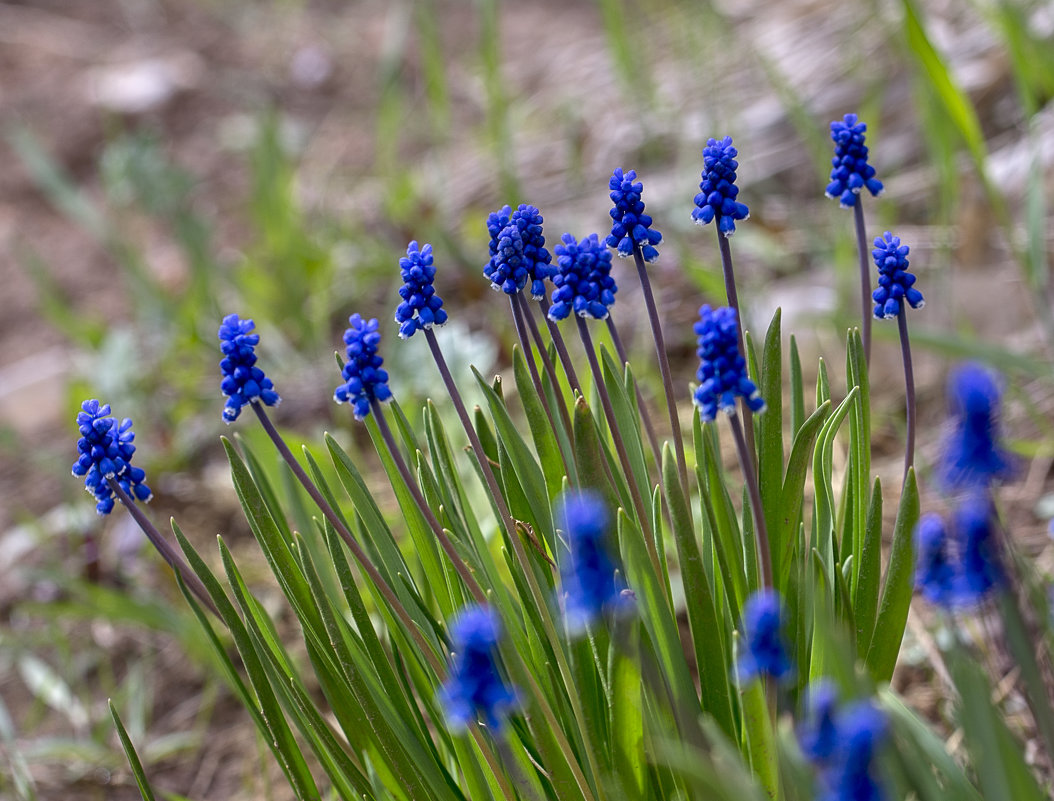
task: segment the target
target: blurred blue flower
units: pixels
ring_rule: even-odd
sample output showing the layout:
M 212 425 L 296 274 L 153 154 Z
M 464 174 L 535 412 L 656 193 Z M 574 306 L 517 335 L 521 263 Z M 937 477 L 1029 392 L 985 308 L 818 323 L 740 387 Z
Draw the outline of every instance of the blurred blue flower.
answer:
M 988 497 L 980 494 L 973 494 L 962 501 L 956 509 L 954 517 L 956 531 L 961 551 L 961 584 L 959 594 L 960 601 L 967 604 L 979 603 L 993 589 L 1003 584 L 1005 575 L 1001 566 L 998 543 L 994 528 L 994 511 Z
M 958 594 L 959 580 L 952 540 L 943 519 L 938 514 L 927 514 L 922 517 L 916 527 L 914 535 L 917 558 L 915 583 L 927 600 L 940 606 L 949 607 L 955 603 Z
M 512 295 L 522 290 L 530 281 L 532 298 L 539 299 L 545 296 L 544 281 L 552 276 L 554 269 L 551 264 L 551 255 L 545 247 L 545 239 L 542 228 L 543 218 L 538 209 L 533 206 L 522 204 L 514 211 L 507 205 L 497 212 L 489 214 L 486 225 L 490 236 L 490 259 L 484 268 L 484 275 L 490 280 L 492 288 Z
M 614 304 L 617 286 L 611 274 L 611 253 L 601 245 L 597 234 L 592 234 L 578 242 L 571 234 L 565 233 L 562 238 L 562 244 L 556 246 L 557 268 L 553 281 L 555 287 L 548 315 L 554 321 L 565 319 L 573 312 L 579 316 L 602 320 L 607 318 L 610 306 Z
M 738 151 L 733 145 L 731 137 L 727 136 L 720 140 L 710 138 L 703 150 L 704 167 L 699 192 L 695 197 L 696 208 L 692 213 L 692 219 L 702 226 L 717 218 L 719 231 L 726 236 L 732 236 L 736 230 L 735 222 L 749 219 L 749 208 L 737 200 L 739 189 L 735 184 L 738 165 L 736 158 Z
M 254 348 L 259 342 L 259 335 L 251 333 L 255 326 L 252 319 L 241 320 L 237 314 L 231 314 L 224 317 L 218 332 L 223 358 L 220 363 L 222 374 L 221 390 L 227 399 L 222 415 L 225 422 L 229 424 L 238 418 L 243 406 L 255 400 L 269 406 L 278 405 L 281 400 L 271 381 L 260 368 L 255 366 L 257 358 Z
M 905 301 L 914 309 L 922 308 L 925 304 L 922 294 L 914 286 L 917 276 L 907 271 L 909 247 L 901 244 L 901 240 L 887 231 L 882 238 L 874 239 L 873 259 L 879 271 L 879 287 L 873 292 L 874 308 L 874 316 L 879 319 L 893 319 L 899 315 L 902 303 Z
M 694 331 L 698 338 L 697 354 L 700 359 L 700 366 L 697 372 L 698 387 L 693 396 L 703 421 L 714 421 L 720 408 L 729 413 L 734 413 L 736 397 L 743 397 L 751 410 L 757 412 L 764 410 L 765 402 L 760 396 L 756 386 L 748 377 L 745 358 L 739 354 L 736 312 L 730 306 L 713 309 L 708 305 L 700 307 L 700 321 L 695 324 Z
M 865 143 L 866 124 L 858 121 L 857 114 L 846 114 L 843 120 L 830 122 L 831 137 L 835 144 L 835 154 L 832 160 L 832 170 L 830 176 L 830 182 L 825 191 L 827 197 L 838 198 L 843 208 L 850 208 L 856 205 L 858 194 L 865 188 L 875 197 L 883 191 L 883 184 L 875 178 L 875 169 L 868 164 L 868 149 Z
M 881 801 L 887 796 L 877 777 L 874 764 L 877 753 L 888 737 L 888 724 L 883 713 L 869 701 L 858 701 L 847 706 L 838 713 L 836 722 L 841 744 L 826 768 L 821 771 L 821 777 L 825 790 L 822 801 Z
M 448 318 L 441 299 L 435 292 L 434 283 L 436 272 L 433 262 L 432 245 L 426 244 L 420 249 L 416 241 L 411 241 L 407 247 L 406 256 L 401 258 L 399 263 L 403 285 L 398 291 L 403 301 L 398 305 L 394 320 L 400 324 L 399 338 L 407 339 L 417 331 L 445 324 Z
M 350 326 L 344 333 L 343 340 L 346 346 L 347 360 L 341 372 L 345 383 L 336 388 L 333 399 L 338 403 L 351 402 L 355 419 L 364 420 L 370 413 L 371 400 L 383 402 L 391 399 L 391 392 L 388 386 L 388 372 L 381 367 L 383 360 L 377 353 L 380 337 L 378 321 L 374 318 L 367 321 L 357 313 L 348 318 Z
M 995 480 L 1008 477 L 1012 472 L 1011 459 L 999 444 L 999 418 L 1001 391 L 992 373 L 980 365 L 969 363 L 955 369 L 949 377 L 948 391 L 952 428 L 945 440 L 937 472 L 941 484 L 947 489 L 954 490 L 983 487 Z
M 97 399 L 83 401 L 76 420 L 80 435 L 77 446 L 79 457 L 72 467 L 73 475 L 85 478 L 85 489 L 95 497 L 97 512 L 102 515 L 109 514 L 115 506 L 115 497 L 106 479 L 114 478 L 128 495 L 141 502 L 148 502 L 152 497 L 151 491 L 145 483 L 145 471 L 130 464 L 135 450 L 133 443 L 132 421 L 126 418 L 119 424 L 110 414 L 110 406 L 101 404 Z
M 744 651 L 740 656 L 738 671 L 741 681 L 745 683 L 761 676 L 767 676 L 779 681 L 791 675 L 793 668 L 782 633 L 783 621 L 782 604 L 779 594 L 773 590 L 760 590 L 749 597 L 744 604 L 742 612 L 742 626 L 744 642 Z
M 837 690 L 829 680 L 819 679 L 810 686 L 807 693 L 807 716 L 798 730 L 798 740 L 804 754 L 814 764 L 829 764 L 843 742 L 836 720 L 836 713 L 838 701 Z
M 449 678 L 440 690 L 440 698 L 449 726 L 455 730 L 462 730 L 480 719 L 495 733 L 499 733 L 503 727 L 506 715 L 517 706 L 517 696 L 500 675 L 496 661 L 497 647 L 501 634 L 500 622 L 493 610 L 484 606 L 469 606 L 462 609 L 450 627 L 454 653 L 454 664 Z
M 644 212 L 645 206 L 641 198 L 643 184 L 637 181 L 635 170 L 624 171 L 617 167 L 609 181 L 610 197 L 614 204 L 609 213 L 613 221 L 611 233 L 606 239 L 606 246 L 616 249 L 621 258 L 631 256 L 635 246 L 640 246 L 644 262 L 654 262 L 659 255 L 655 246 L 663 240 L 660 232 L 651 228 L 652 218 Z
M 615 582 L 616 567 L 611 555 L 610 516 L 602 496 L 594 491 L 566 492 L 558 503 L 555 516 L 559 527 L 563 530 L 567 538 L 570 555 L 561 567 L 562 592 L 566 597 L 565 605 L 567 628 L 573 634 L 580 633 L 606 614 L 619 611 L 627 604 Z

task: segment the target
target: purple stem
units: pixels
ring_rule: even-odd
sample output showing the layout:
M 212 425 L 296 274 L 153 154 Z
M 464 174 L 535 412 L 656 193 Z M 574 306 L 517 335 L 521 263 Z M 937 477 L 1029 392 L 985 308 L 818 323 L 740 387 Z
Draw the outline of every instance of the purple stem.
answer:
M 516 330 L 520 345 L 541 403 L 551 427 L 555 430 L 555 423 L 544 392 L 533 354 L 523 316 L 515 295 L 510 295 L 509 298 Z
M 178 552 L 173 548 L 141 510 L 132 497 L 128 495 L 115 478 L 109 476 L 106 483 L 129 512 L 137 524 L 161 556 L 181 578 L 186 586 L 198 599 L 201 603 L 218 617 L 219 613 L 202 582 L 186 563 Z
M 544 369 L 553 387 L 561 420 L 569 438 L 573 437 L 573 430 L 570 416 L 561 392 L 555 369 L 536 322 L 524 295 L 520 292 L 513 296 L 520 309 L 522 317 L 527 323 L 540 355 Z M 530 350 L 526 350 L 525 358 L 532 359 Z
M 578 378 L 562 335 L 556 322 L 548 318 L 549 304 L 546 298 L 542 297 L 538 300 L 541 311 L 555 345 L 565 373 L 573 391 L 582 394 L 581 384 Z
M 733 409 L 729 416 L 741 469 L 744 475 L 754 520 L 754 530 L 763 587 L 773 588 L 773 574 L 769 541 L 757 476 L 752 467 L 742 425 L 737 414 Z
M 683 440 L 676 404 L 676 398 L 660 320 L 654 296 L 640 246 L 634 245 L 634 259 L 642 289 L 655 343 L 658 360 L 663 383 L 672 435 L 683 490 L 686 494 L 688 490 L 687 471 Z
M 638 383 L 634 381 L 639 412 L 654 456 L 657 467 L 661 472 L 661 451 L 658 443 L 658 439 L 646 405 Z M 606 319 L 607 326 L 617 353 L 624 367 L 629 362 L 628 357 L 612 315 L 610 313 Z
M 730 245 L 728 237 L 717 228 L 717 233 L 722 261 L 722 266 L 728 304 L 735 310 L 737 321 L 737 341 L 739 352 L 749 364 L 749 359 L 743 332 L 744 328 L 744 321 L 739 304 Z M 746 403 L 746 399 L 742 398 L 740 404 L 741 411 L 743 418 L 750 465 L 756 474 L 755 457 L 756 449 L 755 444 L 753 420 L 753 412 Z
M 906 442 L 904 476 L 906 481 L 908 471 L 913 465 L 914 461 L 916 430 L 916 396 L 913 367 L 906 315 L 906 304 L 902 302 L 898 317 L 898 325 L 904 369 L 906 397 Z

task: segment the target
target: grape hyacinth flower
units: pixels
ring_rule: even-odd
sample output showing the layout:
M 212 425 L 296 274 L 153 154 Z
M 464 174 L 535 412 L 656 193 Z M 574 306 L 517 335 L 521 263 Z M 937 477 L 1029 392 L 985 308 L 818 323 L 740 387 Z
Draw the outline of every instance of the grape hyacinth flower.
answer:
M 370 413 L 370 407 L 373 400 L 381 402 L 389 400 L 392 394 L 388 384 L 388 372 L 381 367 L 383 360 L 377 353 L 380 337 L 378 321 L 374 318 L 367 320 L 357 313 L 348 318 L 350 327 L 344 333 L 343 340 L 346 346 L 347 361 L 342 368 L 343 383 L 334 391 L 334 399 L 338 404 L 347 402 L 351 403 L 355 420 L 364 420 Z
M 994 511 L 988 496 L 975 494 L 965 499 L 957 508 L 954 515 L 955 525 L 961 551 L 961 584 L 958 597 L 963 603 L 972 604 L 981 602 L 993 588 L 1004 585 L 1004 574 L 999 555 L 998 541 L 994 528 Z
M 945 440 L 938 473 L 941 483 L 948 489 L 953 490 L 983 487 L 1012 473 L 1012 465 L 1008 455 L 999 444 L 999 418 L 1001 390 L 993 375 L 982 366 L 968 363 L 956 369 L 949 378 L 948 390 L 952 419 L 952 430 Z
M 611 274 L 611 253 L 601 245 L 597 234 L 591 234 L 578 242 L 569 232 L 562 236 L 562 244 L 556 246 L 557 271 L 553 278 L 555 288 L 548 316 L 552 321 L 565 320 L 573 311 L 577 316 L 603 320 L 607 318 L 610 306 L 614 304 L 617 285 Z
M 110 406 L 93 399 L 84 401 L 76 419 L 80 435 L 78 442 L 79 457 L 72 467 L 73 476 L 84 477 L 85 489 L 94 496 L 97 502 L 96 509 L 100 515 L 110 514 L 115 505 L 114 494 L 107 480 L 113 478 L 125 493 L 138 501 L 147 502 L 152 498 L 152 492 L 145 482 L 145 471 L 130 464 L 135 450 L 133 443 L 132 421 L 126 418 L 119 424 L 110 414 Z
M 609 213 L 613 221 L 611 233 L 606 239 L 606 245 L 617 250 L 620 257 L 628 257 L 633 255 L 635 249 L 639 248 L 643 259 L 647 264 L 656 261 L 659 255 L 655 246 L 662 242 L 662 234 L 657 230 L 651 228 L 652 218 L 644 212 L 645 206 L 641 198 L 643 184 L 636 180 L 636 171 L 630 170 L 625 172 L 620 168 L 616 168 L 609 182 L 610 197 L 614 204 Z
M 501 634 L 500 622 L 493 610 L 486 606 L 477 605 L 463 608 L 450 627 L 455 659 L 449 679 L 440 690 L 440 697 L 448 723 L 453 730 L 463 730 L 469 725 L 481 719 L 493 733 L 499 734 L 503 728 L 505 717 L 517 704 L 516 694 L 505 682 L 500 674 L 496 661 L 496 653 Z
M 700 366 L 697 372 L 697 379 L 700 383 L 694 394 L 694 401 L 704 422 L 716 420 L 718 409 L 731 414 L 735 411 L 736 397 L 742 397 L 750 410 L 756 412 L 764 411 L 765 402 L 760 396 L 756 386 L 747 375 L 746 361 L 739 351 L 736 312 L 730 307 L 711 308 L 708 304 L 700 308 L 700 319 L 693 329 L 698 338 L 697 354 L 700 359 Z
M 522 204 L 514 211 L 507 205 L 500 210 L 488 216 L 487 226 L 490 237 L 490 259 L 484 269 L 484 274 L 491 282 L 491 287 L 512 296 L 521 291 L 530 282 L 532 299 L 542 299 L 545 294 L 544 281 L 552 275 L 551 255 L 545 247 L 545 240 L 542 229 L 543 217 L 535 206 Z
M 435 293 L 434 282 L 436 273 L 431 245 L 427 244 L 419 248 L 417 241 L 411 241 L 407 247 L 406 256 L 401 258 L 399 263 L 403 285 L 399 290 L 402 301 L 397 308 L 395 315 L 395 321 L 400 324 L 399 337 L 406 340 L 419 330 L 426 330 L 433 326 L 443 326 L 449 317 L 443 307 L 443 300 Z
M 858 701 L 837 709 L 833 705 L 833 696 L 825 695 L 817 699 L 821 705 L 812 709 L 814 720 L 799 736 L 803 750 L 819 771 L 822 791 L 818 798 L 822 801 L 881 801 L 887 796 L 875 774 L 875 759 L 881 747 L 888 738 L 888 724 L 883 713 L 869 701 Z M 821 738 L 810 739 L 810 733 L 820 727 L 826 731 Z
M 562 567 L 562 591 L 566 598 L 565 608 L 567 627 L 572 634 L 580 633 L 606 614 L 619 611 L 626 604 L 615 581 L 616 568 L 610 552 L 610 515 L 602 496 L 594 491 L 584 490 L 563 495 L 556 511 L 556 518 L 568 541 L 570 557 Z
M 793 666 L 787 651 L 782 632 L 783 624 L 782 602 L 778 593 L 770 589 L 757 591 L 745 601 L 742 612 L 742 625 L 745 647 L 738 664 L 739 681 L 746 683 L 758 677 L 769 677 L 778 681 L 789 677 L 793 672 Z
M 815 764 L 828 764 L 840 746 L 842 741 L 836 718 L 838 702 L 837 690 L 831 681 L 826 679 L 819 679 L 810 686 L 807 693 L 807 717 L 797 731 L 799 744 L 806 757 Z
M 692 219 L 702 226 L 717 219 L 719 232 L 725 236 L 732 236 L 736 229 L 735 222 L 749 219 L 749 208 L 737 200 L 739 189 L 735 184 L 738 165 L 736 158 L 738 153 L 729 135 L 720 140 L 710 138 L 703 150 L 704 168 L 701 175 L 700 191 L 695 197 L 695 208 L 692 213 Z
M 927 600 L 939 606 L 950 608 L 955 602 L 958 595 L 958 570 L 952 550 L 953 544 L 944 521 L 939 515 L 931 513 L 923 516 L 917 525 L 914 534 L 917 557 L 915 580 L 916 586 Z
M 259 343 L 259 335 L 251 333 L 256 325 L 251 319 L 241 320 L 237 314 L 231 314 L 224 317 L 218 333 L 224 358 L 219 362 L 222 373 L 221 389 L 227 400 L 222 415 L 225 422 L 229 424 L 238 418 L 243 407 L 250 402 L 258 401 L 268 406 L 277 406 L 281 400 L 271 381 L 256 364 L 255 346 Z
M 845 115 L 843 120 L 835 120 L 830 123 L 831 137 L 835 144 L 835 154 L 832 160 L 832 169 L 825 195 L 830 198 L 838 198 L 842 208 L 850 208 L 857 205 L 858 196 L 865 187 L 873 196 L 878 196 L 883 190 L 883 184 L 875 178 L 876 171 L 868 162 L 868 149 L 865 143 L 866 124 L 859 121 L 857 115 L 851 113 Z
M 914 287 L 916 276 L 907 271 L 909 247 L 902 244 L 900 238 L 887 231 L 882 237 L 874 239 L 873 259 L 879 271 L 879 287 L 873 293 L 875 319 L 892 319 L 898 316 L 905 301 L 913 309 L 924 308 L 924 299 L 920 291 Z

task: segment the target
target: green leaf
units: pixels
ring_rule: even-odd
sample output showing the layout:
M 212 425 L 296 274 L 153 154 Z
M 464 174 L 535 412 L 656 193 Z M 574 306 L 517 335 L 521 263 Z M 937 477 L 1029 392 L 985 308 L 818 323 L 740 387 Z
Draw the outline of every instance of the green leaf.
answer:
M 792 435 L 796 437 L 805 420 L 804 391 L 804 385 L 802 369 L 799 353 L 795 336 L 790 334 L 790 375 L 791 391 L 790 398 L 791 406 L 790 410 Z
M 644 798 L 646 761 L 645 750 L 643 678 L 639 664 L 639 643 L 638 626 L 631 624 L 618 627 L 626 629 L 622 647 L 615 652 L 612 672 L 611 711 L 611 730 L 613 734 L 614 766 L 621 780 L 621 788 L 632 801 Z
M 779 528 L 779 542 L 783 545 L 779 563 L 783 568 L 777 575 L 778 586 L 783 587 L 788 579 L 794 566 L 793 555 L 805 544 L 799 541 L 804 501 L 804 489 L 808 467 L 813 453 L 815 440 L 828 416 L 831 405 L 829 400 L 821 404 L 797 430 L 793 442 L 781 493 Z
M 144 801 L 155 801 L 155 797 L 135 748 L 124 727 L 112 700 L 108 700 L 108 707 L 124 751 L 141 795 Z
M 781 313 L 777 307 L 767 331 L 762 351 L 760 381 L 760 392 L 766 403 L 767 409 L 758 416 L 758 473 L 763 512 L 767 529 L 775 539 L 769 544 L 774 575 L 779 576 L 782 572 L 782 558 L 785 548 L 782 539 L 782 494 L 784 462 L 783 435 Z
M 853 589 L 853 606 L 856 625 L 856 642 L 858 654 L 867 654 L 873 634 L 879 599 L 881 580 L 882 509 L 883 505 L 881 482 L 876 476 L 874 484 L 860 559 L 857 582 Z
M 548 416 L 531 378 L 522 350 L 518 346 L 513 348 L 513 363 L 516 385 L 526 416 L 545 479 L 546 485 L 550 499 L 555 497 L 561 489 L 564 476 L 566 472 L 554 431 L 550 424 Z
M 740 691 L 743 720 L 743 732 L 748 761 L 754 776 L 771 799 L 779 799 L 779 771 L 778 756 L 766 688 L 766 682 L 760 679 L 753 679 Z
M 913 539 L 920 512 L 920 504 L 914 469 L 910 468 L 906 476 L 894 527 L 892 548 L 873 636 L 867 655 L 866 661 L 872 676 L 879 681 L 887 681 L 891 678 L 898 656 L 912 596 L 915 564 Z
M 702 705 L 729 737 L 735 736 L 731 690 L 728 680 L 729 666 L 726 648 L 724 622 L 718 611 L 712 590 L 702 565 L 702 557 L 698 548 L 690 510 L 682 489 L 677 464 L 668 442 L 663 447 L 663 479 L 678 556 L 692 643 L 699 675 L 707 677 L 702 683 Z

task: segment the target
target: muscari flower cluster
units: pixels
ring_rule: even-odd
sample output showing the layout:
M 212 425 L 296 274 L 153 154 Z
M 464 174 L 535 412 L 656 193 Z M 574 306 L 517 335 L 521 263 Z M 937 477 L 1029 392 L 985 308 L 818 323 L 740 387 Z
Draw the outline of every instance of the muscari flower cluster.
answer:
M 868 164 L 868 149 L 864 143 L 865 139 L 866 124 L 858 121 L 857 114 L 846 114 L 843 119 L 830 122 L 831 137 L 835 144 L 835 154 L 832 160 L 832 169 L 829 183 L 825 191 L 827 197 L 838 198 L 843 208 L 851 208 L 857 204 L 859 193 L 865 188 L 875 197 L 883 191 L 883 184 L 874 177 L 876 173 L 874 168 Z
M 809 718 L 798 732 L 799 742 L 805 755 L 818 768 L 822 787 L 819 801 L 880 801 L 887 796 L 875 775 L 875 757 L 888 736 L 888 725 L 883 713 L 868 701 L 858 701 L 839 707 L 835 690 L 828 682 L 822 682 L 809 691 Z
M 119 424 L 110 414 L 110 406 L 101 404 L 97 399 L 83 401 L 76 420 L 81 435 L 77 445 L 79 457 L 72 467 L 72 475 L 85 478 L 85 489 L 94 496 L 97 502 L 96 509 L 100 515 L 110 514 L 115 504 L 114 495 L 106 479 L 114 478 L 127 495 L 141 502 L 149 501 L 153 495 L 145 482 L 145 471 L 130 464 L 135 450 L 133 443 L 132 421 L 126 418 Z
M 615 580 L 616 566 L 611 554 L 609 533 L 610 515 L 603 499 L 597 492 L 586 490 L 563 495 L 556 512 L 556 518 L 567 539 L 570 557 L 562 566 L 561 572 L 563 592 L 565 596 L 565 619 L 570 633 L 580 633 L 607 614 L 617 614 L 627 610 L 630 600 L 619 590 Z
M 552 279 L 555 287 L 548 315 L 550 319 L 556 321 L 566 319 L 572 312 L 580 316 L 602 320 L 607 318 L 610 306 L 614 304 L 617 285 L 611 274 L 611 253 L 601 245 L 597 234 L 591 234 L 578 242 L 571 234 L 565 233 L 562 238 L 562 244 L 556 246 L 557 267 Z
M 907 271 L 909 247 L 902 244 L 900 239 L 887 231 L 883 236 L 874 240 L 873 259 L 879 271 L 879 287 L 873 292 L 874 308 L 874 317 L 880 319 L 893 319 L 899 315 L 904 302 L 917 310 L 925 305 L 921 292 L 914 287 L 916 276 Z
M 1005 581 L 995 527 L 995 513 L 988 491 L 992 482 L 1010 474 L 1010 461 L 998 442 L 998 421 L 1000 390 L 993 376 L 985 369 L 976 365 L 966 365 L 954 371 L 948 383 L 953 426 L 945 441 L 938 476 L 945 489 L 967 493 L 947 522 L 935 514 L 923 516 L 915 531 L 917 554 L 916 585 L 929 601 L 948 608 L 978 603 Z
M 257 358 L 254 348 L 259 342 L 259 335 L 251 333 L 255 327 L 252 319 L 242 320 L 236 313 L 223 318 L 218 334 L 224 356 L 220 363 L 222 374 L 221 390 L 227 399 L 222 415 L 225 422 L 229 424 L 239 417 L 242 407 L 251 402 L 257 401 L 269 406 L 278 405 L 281 400 L 271 381 L 256 364 Z
M 772 590 L 761 590 L 749 597 L 744 604 L 742 612 L 742 628 L 744 639 L 744 650 L 739 660 L 737 671 L 741 682 L 748 682 L 758 677 L 768 676 L 778 681 L 793 675 L 793 667 L 783 636 L 783 615 L 782 604 L 779 594 Z
M 492 288 L 510 295 L 518 293 L 530 282 L 533 299 L 541 299 L 545 294 L 544 281 L 552 276 L 551 255 L 545 247 L 545 240 L 542 230 L 543 219 L 538 209 L 533 206 L 522 204 L 514 211 L 507 205 L 497 212 L 489 214 L 486 225 L 490 236 L 490 258 L 484 269 L 484 275 L 491 283 Z
M 349 327 L 342 336 L 346 347 L 347 360 L 342 369 L 343 384 L 337 387 L 334 393 L 334 400 L 338 403 L 351 403 L 355 419 L 364 420 L 370 413 L 371 402 L 375 400 L 381 402 L 389 400 L 392 394 L 388 384 L 388 372 L 381 367 L 383 360 L 377 351 L 380 340 L 379 325 L 375 318 L 367 320 L 357 313 L 349 318 Z
M 453 730 L 462 730 L 480 719 L 496 734 L 502 730 L 506 715 L 517 706 L 517 694 L 506 684 L 499 671 L 496 660 L 496 653 L 501 634 L 500 620 L 492 610 L 484 606 L 469 606 L 462 609 L 450 627 L 455 659 L 449 679 L 440 690 L 440 697 L 448 723 Z
M 698 338 L 697 354 L 700 359 L 700 366 L 697 372 L 698 387 L 693 398 L 703 421 L 715 420 L 719 409 L 730 413 L 734 413 L 736 397 L 743 397 L 751 410 L 757 412 L 764 410 L 765 404 L 755 385 L 748 377 L 745 358 L 739 354 L 737 336 L 737 320 L 735 310 L 729 307 L 711 308 L 708 304 L 700 307 L 700 321 L 695 324 L 694 331 Z
M 636 171 L 630 170 L 625 172 L 620 168 L 616 168 L 609 182 L 610 197 L 614 204 L 609 213 L 613 221 L 611 233 L 606 239 L 607 246 L 616 249 L 621 258 L 633 255 L 634 249 L 639 247 L 644 261 L 648 263 L 657 260 L 659 254 L 655 246 L 663 241 L 660 231 L 651 228 L 652 218 L 645 213 L 645 206 L 641 198 L 643 187 L 642 183 L 636 180 Z
M 726 236 L 732 236 L 736 230 L 735 222 L 749 219 L 749 208 L 737 200 L 739 189 L 735 184 L 738 165 L 736 158 L 738 151 L 733 145 L 731 137 L 727 136 L 720 140 L 710 138 L 703 150 L 704 167 L 699 192 L 695 197 L 695 208 L 692 213 L 692 219 L 701 225 L 708 224 L 717 218 L 719 231 Z
M 417 331 L 444 325 L 449 317 L 443 307 L 443 301 L 435 292 L 434 283 L 436 272 L 431 244 L 427 244 L 419 248 L 417 241 L 411 241 L 407 248 L 406 256 L 401 258 L 399 263 L 403 285 L 398 291 L 403 301 L 398 305 L 395 315 L 395 321 L 400 324 L 399 337 L 406 340 Z

